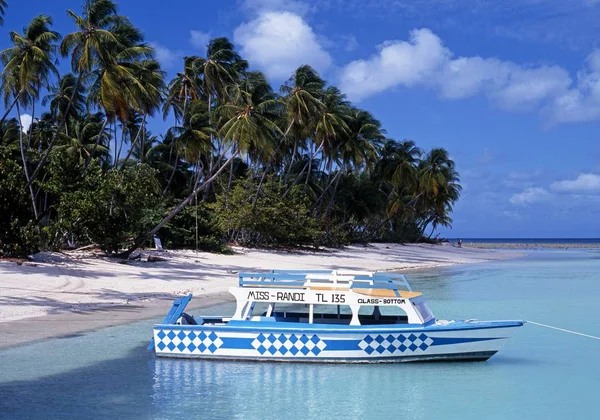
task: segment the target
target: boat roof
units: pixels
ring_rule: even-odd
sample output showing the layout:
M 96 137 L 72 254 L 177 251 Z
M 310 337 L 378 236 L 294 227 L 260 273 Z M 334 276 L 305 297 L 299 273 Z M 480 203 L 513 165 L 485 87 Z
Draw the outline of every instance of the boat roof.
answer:
M 421 296 L 421 293 L 413 291 L 405 275 L 399 273 L 370 271 L 330 270 L 270 270 L 266 272 L 239 272 L 239 288 L 248 288 L 299 289 L 337 291 L 341 292 L 348 291 L 372 297 L 400 297 L 408 299 Z

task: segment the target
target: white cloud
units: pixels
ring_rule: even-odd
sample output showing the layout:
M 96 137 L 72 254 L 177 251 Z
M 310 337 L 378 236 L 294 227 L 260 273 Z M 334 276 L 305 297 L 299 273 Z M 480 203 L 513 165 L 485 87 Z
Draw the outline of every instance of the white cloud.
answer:
M 269 77 L 277 79 L 287 79 L 298 66 L 306 64 L 310 65 L 322 72 L 331 66 L 332 58 L 323 48 L 314 32 L 304 19 L 298 15 L 287 11 L 279 12 L 275 11 L 263 12 L 252 21 L 240 25 L 234 32 L 234 41 L 241 45 L 241 52 L 243 56 L 266 73 Z
M 398 86 L 410 87 L 416 85 L 420 85 L 436 89 L 443 99 L 461 99 L 482 93 L 504 108 L 513 109 L 530 108 L 545 99 L 555 97 L 568 89 L 572 82 L 567 71 L 557 66 L 547 66 L 529 67 L 493 58 L 484 58 L 479 56 L 454 58 L 452 52 L 444 46 L 442 40 L 429 29 L 419 29 L 411 31 L 409 41 L 387 41 L 378 47 L 379 52 L 366 60 L 356 60 L 346 65 L 341 71 L 340 82 L 342 89 L 347 92 L 352 99 L 359 100 L 367 96 Z
M 550 187 L 553 190 L 558 192 L 575 193 L 593 193 L 600 192 L 600 175 L 589 173 L 582 173 L 574 180 L 565 180 L 552 183 Z
M 366 60 L 355 60 L 346 65 L 342 70 L 340 80 L 342 91 L 346 92 L 350 98 L 357 100 L 399 85 L 410 86 L 420 83 L 429 83 L 442 64 L 448 60 L 450 53 L 442 44 L 441 39 L 427 29 L 419 29 L 411 32 L 409 41 L 387 41 L 379 46 L 379 52 Z
M 189 41 L 191 45 L 197 48 L 201 49 L 205 49 L 210 39 L 210 33 L 196 30 L 190 30 L 190 36 Z
M 596 49 L 586 59 L 585 67 L 577 73 L 577 80 L 574 86 L 556 97 L 552 104 L 545 109 L 545 110 L 555 122 L 576 122 L 596 120 L 600 117 L 600 49 Z
M 22 129 L 25 134 L 29 129 L 32 123 L 32 115 L 28 114 L 21 114 L 20 119 Z
M 180 51 L 175 51 L 168 48 L 158 43 L 154 42 L 149 42 L 149 45 L 154 49 L 156 58 L 160 63 L 164 67 L 170 67 L 174 65 L 183 55 Z
M 543 188 L 535 187 L 529 187 L 531 188 L 526 188 L 523 192 L 515 194 L 509 199 L 510 203 L 516 205 L 526 205 L 547 200 L 553 195 Z

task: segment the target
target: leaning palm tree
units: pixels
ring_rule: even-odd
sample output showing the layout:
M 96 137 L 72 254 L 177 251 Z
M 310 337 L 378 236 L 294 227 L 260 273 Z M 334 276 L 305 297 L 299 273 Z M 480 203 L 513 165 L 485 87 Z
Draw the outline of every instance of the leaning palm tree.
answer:
M 220 167 L 210 176 L 205 177 L 201 183 L 197 177 L 194 187 L 188 196 L 162 219 L 148 234 L 136 238 L 133 244 L 123 255 L 129 255 L 143 243 L 154 235 L 167 223 L 184 208 L 203 190 L 214 180 L 240 155 L 249 153 L 253 150 L 263 150 L 268 154 L 274 147 L 276 134 L 279 129 L 276 123 L 267 117 L 269 107 L 273 105 L 271 101 L 266 101 L 254 104 L 252 95 L 247 92 L 241 92 L 238 98 L 231 103 L 225 103 L 218 108 L 217 114 L 224 122 L 218 133 L 224 142 L 224 149 L 223 156 L 229 156 L 226 161 L 219 160 Z

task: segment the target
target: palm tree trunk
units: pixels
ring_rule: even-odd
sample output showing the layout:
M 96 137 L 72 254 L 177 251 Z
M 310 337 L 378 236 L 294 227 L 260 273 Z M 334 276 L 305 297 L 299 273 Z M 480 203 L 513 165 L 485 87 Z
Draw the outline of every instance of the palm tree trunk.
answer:
M 63 126 L 65 126 L 68 113 L 69 113 L 74 97 L 78 89 L 82 79 L 83 73 L 79 73 L 75 87 L 69 101 L 67 108 L 58 125 L 49 144 L 47 149 L 35 169 L 28 182 L 27 187 L 35 180 L 41 168 L 45 163 Z
M 327 192 L 331 186 L 335 183 L 336 183 L 336 187 L 337 189 L 337 184 L 336 182 L 341 174 L 341 170 L 339 170 L 336 174 L 333 179 L 327 181 L 325 189 L 324 189 L 316 203 L 314 207 L 315 210 L 317 207 L 321 208 L 321 204 Z
M 234 152 L 231 156 L 210 178 L 204 181 L 201 185 L 196 187 L 188 196 L 188 197 L 167 214 L 148 234 L 139 236 L 134 242 L 134 244 L 128 250 L 118 255 L 121 257 L 127 257 L 147 240 L 151 238 L 174 217 L 186 207 L 194 198 L 197 194 L 208 186 L 212 182 L 213 182 L 238 154 L 238 152 Z
M 126 129 L 125 125 L 122 121 L 121 140 L 120 145 L 117 151 L 118 142 L 117 127 L 116 120 L 115 123 L 114 133 L 115 137 L 115 152 L 114 163 L 113 165 L 116 169 L 124 140 L 125 133 Z
M 179 152 L 177 152 L 175 159 L 174 165 L 173 167 L 173 171 L 172 171 L 166 186 L 165 187 L 162 193 L 163 198 L 164 197 L 169 189 L 177 169 L 177 167 L 179 156 Z
M 32 140 L 31 135 L 35 118 L 35 101 L 32 102 L 32 107 L 31 122 L 30 126 L 28 129 L 28 148 L 30 148 L 32 144 Z
M 295 179 L 291 186 L 286 190 L 282 196 L 282 198 L 284 198 L 298 182 L 306 169 L 308 168 L 311 162 L 309 159 L 309 162 L 305 165 L 301 171 Z M 322 144 L 317 151 L 316 150 L 315 154 L 318 154 L 322 148 Z
M 109 119 L 105 118 L 100 131 L 97 137 L 96 141 L 92 150 L 86 161 L 84 167 L 84 171 L 88 167 L 99 144 L 103 136 L 106 125 Z
M 314 157 L 316 153 L 314 152 L 310 154 L 308 165 L 308 169 L 306 178 L 305 183 L 307 186 L 310 178 L 312 166 L 312 162 Z M 313 148 L 314 148 L 314 144 L 310 147 Z
M 19 134 L 20 150 L 23 164 L 24 172 L 28 187 L 31 197 L 33 210 L 36 221 L 38 218 L 38 213 L 37 209 L 35 196 L 32 185 L 30 181 L 30 178 L 27 163 L 23 140 L 23 128 L 21 120 L 21 114 L 19 105 L 16 103 L 19 125 Z
M 286 169 L 285 172 L 284 181 L 287 183 L 288 178 L 294 164 L 297 152 L 298 147 L 297 146 L 297 141 L 294 142 L 294 147 L 290 161 L 289 165 Z
M 328 216 L 329 212 L 333 206 L 339 183 L 340 179 L 342 178 L 337 175 L 341 174 L 341 169 L 336 175 L 337 179 L 335 183 L 332 195 L 326 208 L 325 214 L 325 218 Z
M 121 165 L 121 169 L 123 168 L 133 152 L 133 150 L 138 141 L 141 134 L 144 130 L 144 128 L 146 120 L 146 114 L 144 114 L 143 120 L 140 129 L 139 129 L 133 142 L 132 143 L 127 155 Z M 141 155 L 140 158 L 142 157 Z

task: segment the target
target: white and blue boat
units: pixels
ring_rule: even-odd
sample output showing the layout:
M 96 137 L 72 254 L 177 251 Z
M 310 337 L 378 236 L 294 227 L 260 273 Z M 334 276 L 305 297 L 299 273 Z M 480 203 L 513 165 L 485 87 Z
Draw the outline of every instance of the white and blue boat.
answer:
M 153 326 L 153 340 L 149 346 L 158 356 L 166 357 L 301 362 L 339 362 L 343 363 L 432 361 L 443 360 L 486 360 L 496 353 L 525 322 L 520 320 L 500 321 L 479 321 L 475 320 L 449 321 L 436 320 L 420 293 L 413 291 L 404 275 L 386 272 L 328 271 L 291 271 L 274 270 L 263 273 L 239 273 L 239 286 L 228 289 L 238 304 L 232 317 L 193 317 L 183 312 L 192 295 L 177 299 L 163 323 Z

